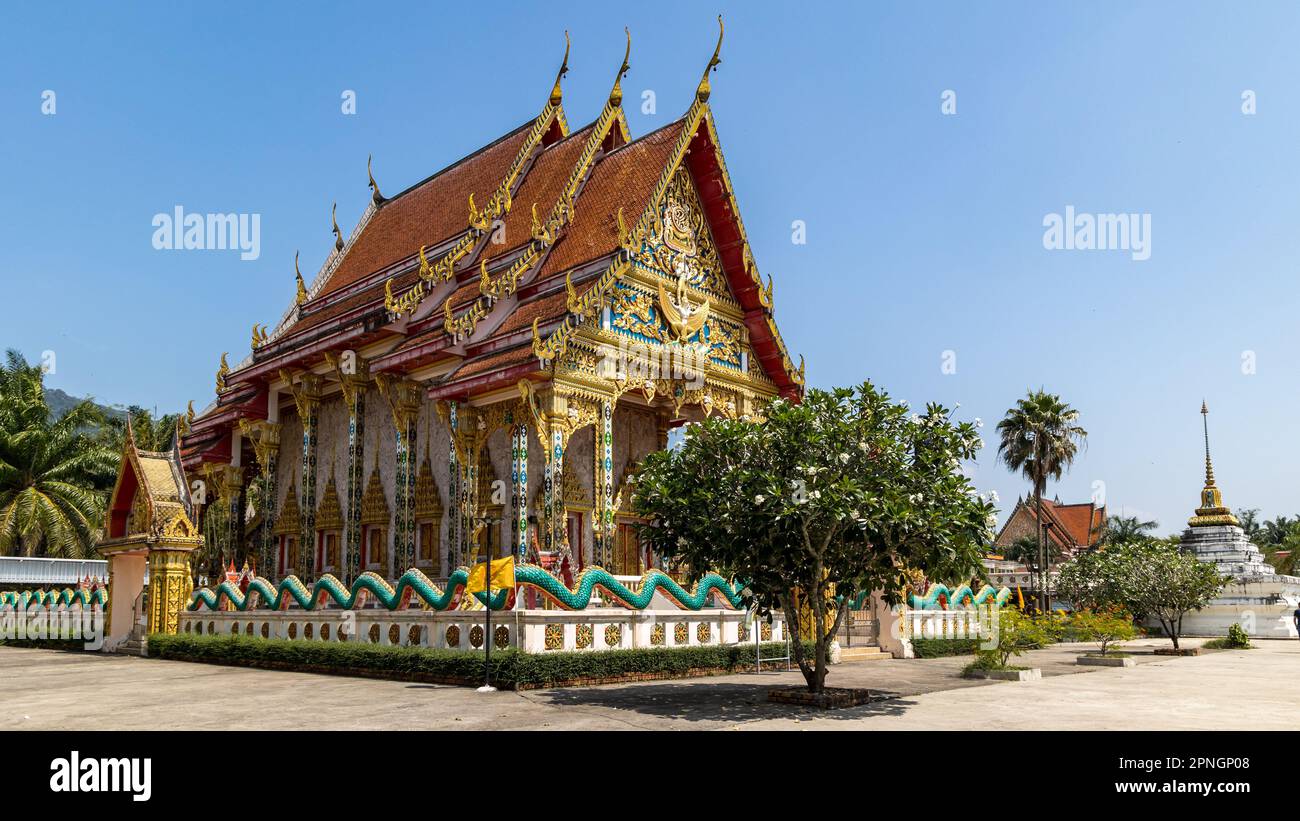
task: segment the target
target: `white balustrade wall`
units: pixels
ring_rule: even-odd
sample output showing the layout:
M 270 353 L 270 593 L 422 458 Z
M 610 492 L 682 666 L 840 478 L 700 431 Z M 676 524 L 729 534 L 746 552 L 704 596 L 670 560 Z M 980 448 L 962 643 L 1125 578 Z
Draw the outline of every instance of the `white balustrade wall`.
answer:
M 579 611 L 524 610 L 493 612 L 491 622 L 495 648 L 513 647 L 530 653 L 735 644 L 752 642 L 756 630 L 764 641 L 785 641 L 783 622 L 777 615 L 769 626 L 758 621 L 745 626 L 746 612 L 716 609 L 694 611 L 630 610 L 621 608 L 602 608 Z M 181 634 L 230 635 L 297 640 L 352 641 L 369 644 L 467 650 L 482 649 L 485 633 L 485 611 L 446 611 L 362 609 L 352 610 L 330 608 L 314 611 L 296 609 L 247 611 L 215 610 L 181 611 L 179 629 Z

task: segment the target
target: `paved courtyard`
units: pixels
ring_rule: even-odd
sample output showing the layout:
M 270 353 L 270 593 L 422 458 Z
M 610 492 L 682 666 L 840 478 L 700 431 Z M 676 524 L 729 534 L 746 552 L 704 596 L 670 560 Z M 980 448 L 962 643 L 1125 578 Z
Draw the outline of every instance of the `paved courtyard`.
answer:
M 1263 641 L 1249 651 L 1218 651 L 1195 657 L 1156 657 L 1150 650 L 1168 643 L 1151 640 L 1130 643 L 1137 668 L 1077 668 L 1073 660 L 1086 646 L 1061 645 L 1027 654 L 1020 663 L 1042 668 L 1044 680 L 1024 683 L 968 681 L 957 675 L 967 658 L 857 662 L 832 667 L 828 682 L 833 686 L 869 687 L 892 697 L 855 709 L 822 712 L 766 703 L 767 689 L 802 682 L 798 673 L 743 674 L 699 679 L 480 695 L 471 689 L 426 684 L 258 670 L 159 660 L 0 647 L 0 729 L 239 729 L 242 716 L 263 729 L 290 729 L 748 729 L 1300 729 L 1300 641 Z M 229 710 L 231 694 L 238 694 L 238 710 Z

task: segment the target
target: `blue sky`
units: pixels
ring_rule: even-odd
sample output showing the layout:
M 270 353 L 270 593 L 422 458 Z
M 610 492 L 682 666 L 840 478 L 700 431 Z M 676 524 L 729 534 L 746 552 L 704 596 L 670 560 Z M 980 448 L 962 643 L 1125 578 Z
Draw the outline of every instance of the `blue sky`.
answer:
M 1030 386 L 1055 391 L 1080 410 L 1090 445 L 1055 491 L 1066 501 L 1086 500 L 1101 481 L 1109 506 L 1160 520 L 1162 532 L 1179 530 L 1196 501 L 1201 472 L 1199 404 L 1208 399 L 1217 474 L 1228 503 L 1273 515 L 1299 512 L 1297 271 L 1300 162 L 1300 7 L 1290 3 L 903 3 L 850 5 L 653 3 L 288 5 L 36 4 L 0 13 L 0 274 L 7 299 L 0 345 L 58 355 L 50 385 L 112 403 L 138 403 L 169 411 L 209 401 L 219 353 L 244 356 L 253 321 L 274 324 L 292 296 L 294 251 L 309 279 L 331 249 L 329 211 L 334 200 L 347 233 L 367 203 L 365 156 L 373 151 L 380 189 L 393 194 L 533 116 L 545 100 L 569 29 L 574 43 L 564 101 L 573 124 L 596 116 L 622 54 L 624 24 L 634 35 L 626 105 L 634 137 L 681 116 L 713 44 L 720 10 L 728 32 L 711 100 L 756 259 L 776 280 L 777 318 L 789 347 L 807 357 L 810 384 L 827 386 L 873 379 L 901 399 L 961 403 L 960 415 L 993 424 Z M 151 220 L 178 205 L 193 211 L 261 214 L 261 255 L 243 262 L 236 251 L 155 251 Z M 1136 262 L 1127 251 L 1045 250 L 1043 218 L 1069 205 L 1080 212 L 1150 214 L 1151 258 Z M 996 464 L 992 445 L 974 472 L 977 485 L 1012 503 L 1025 483 Z M 356 91 L 356 115 L 341 114 L 341 93 Z M 793 220 L 807 223 L 807 244 L 791 242 Z M 55 91 L 56 114 L 42 115 L 42 91 Z M 940 111 L 944 91 L 956 92 L 956 115 Z M 654 115 L 639 110 L 646 88 L 657 95 Z M 955 352 L 956 373 L 943 373 L 944 351 Z M 1256 114 L 1241 111 L 1246 90 L 1254 92 Z M 1244 352 L 1254 352 L 1254 373 L 1243 373 Z

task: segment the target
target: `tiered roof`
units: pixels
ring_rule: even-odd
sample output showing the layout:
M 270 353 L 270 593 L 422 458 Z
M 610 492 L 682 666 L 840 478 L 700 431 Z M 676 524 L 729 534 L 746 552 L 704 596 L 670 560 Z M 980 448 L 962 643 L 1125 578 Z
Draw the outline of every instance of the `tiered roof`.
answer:
M 224 386 L 215 404 L 193 421 L 186 443 L 186 461 L 225 461 L 230 455 L 222 434 L 241 417 L 266 417 L 266 386 L 287 370 L 317 366 L 325 352 L 383 344 L 370 358 L 371 372 L 407 373 L 433 364 L 443 365 L 428 389 L 432 397 L 463 397 L 542 373 L 541 361 L 562 350 L 579 316 L 607 297 L 631 238 L 643 234 L 676 168 L 687 168 L 694 182 L 732 292 L 743 311 L 754 359 L 778 392 L 794 398 L 802 391 L 802 366 L 796 369 L 772 320 L 770 284 L 764 289 L 748 246 L 708 105 L 708 72 L 718 64 L 717 51 L 684 118 L 629 142 L 620 84 L 627 67 L 626 56 L 602 113 L 593 123 L 569 133 L 561 103 L 560 81 L 568 67 L 566 57 L 546 105 L 537 117 L 401 193 L 385 200 L 374 185 L 374 201 L 350 239 L 329 258 L 313 285 L 246 362 L 223 374 Z

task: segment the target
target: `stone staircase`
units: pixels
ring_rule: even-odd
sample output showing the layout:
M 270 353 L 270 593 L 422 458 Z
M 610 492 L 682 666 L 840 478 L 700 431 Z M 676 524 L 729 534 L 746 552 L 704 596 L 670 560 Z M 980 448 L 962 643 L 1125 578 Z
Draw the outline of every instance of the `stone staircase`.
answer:
M 882 650 L 877 646 L 862 646 L 846 647 L 842 646 L 840 651 L 841 663 L 865 661 L 873 661 L 893 658 L 891 654 Z

